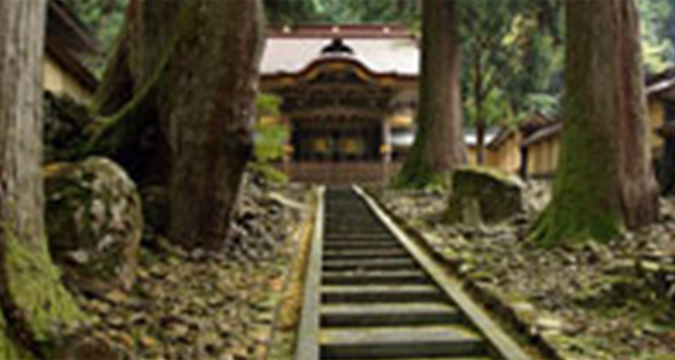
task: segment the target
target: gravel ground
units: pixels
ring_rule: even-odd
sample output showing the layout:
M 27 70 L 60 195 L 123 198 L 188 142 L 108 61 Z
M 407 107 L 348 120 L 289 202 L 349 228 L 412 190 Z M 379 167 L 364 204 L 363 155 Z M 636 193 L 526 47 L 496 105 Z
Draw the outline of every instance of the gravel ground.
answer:
M 388 190 L 377 191 L 380 200 L 399 217 L 409 219 L 411 225 L 423 231 L 434 250 L 457 269 L 460 275 L 473 280 L 475 284 L 511 307 L 532 334 L 540 334 L 564 359 L 623 360 L 675 360 L 675 199 L 662 200 L 663 221 L 640 231 L 629 233 L 607 244 L 591 244 L 547 250 L 538 249 L 523 241 L 529 225 L 546 204 L 550 193 L 546 182 L 529 183 L 526 192 L 527 212 L 515 216 L 510 223 L 495 227 L 467 228 L 445 226 L 440 220 L 445 207 L 445 195 L 437 192 L 404 192 Z

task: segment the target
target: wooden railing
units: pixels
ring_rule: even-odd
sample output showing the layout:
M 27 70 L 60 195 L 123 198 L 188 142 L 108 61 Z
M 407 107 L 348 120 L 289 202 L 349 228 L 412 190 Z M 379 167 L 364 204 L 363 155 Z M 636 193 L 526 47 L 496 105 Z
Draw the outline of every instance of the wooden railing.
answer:
M 367 184 L 384 183 L 400 169 L 400 163 L 371 162 L 291 162 L 283 164 L 279 164 L 277 168 L 289 175 L 291 181 L 306 183 L 334 185 Z

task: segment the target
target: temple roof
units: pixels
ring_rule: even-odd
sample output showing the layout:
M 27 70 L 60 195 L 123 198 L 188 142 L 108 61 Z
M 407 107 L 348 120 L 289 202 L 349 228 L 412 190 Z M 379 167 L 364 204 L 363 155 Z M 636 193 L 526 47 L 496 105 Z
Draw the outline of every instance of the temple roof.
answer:
M 489 146 L 497 139 L 500 134 L 506 128 L 498 126 L 494 126 L 486 129 L 484 136 L 484 142 L 485 146 Z M 477 132 L 475 127 L 465 127 L 463 131 L 465 144 L 470 147 L 477 146 L 478 141 L 477 136 Z
M 294 27 L 278 27 L 270 29 L 262 61 L 261 71 L 263 76 L 294 73 L 299 73 L 317 61 L 324 60 L 328 57 L 348 57 L 362 64 L 374 73 L 382 73 L 415 76 L 419 74 L 419 59 L 420 53 L 417 41 L 404 26 L 388 25 L 303 25 Z M 353 53 L 343 52 L 338 54 L 322 51 L 334 44 L 337 39 L 341 41 L 340 45 L 350 49 Z
M 85 26 L 78 18 L 76 14 L 70 9 L 64 1 L 60 0 L 49 0 L 48 7 L 46 38 L 46 51 L 51 56 L 84 87 L 93 92 L 98 87 L 98 81 L 94 76 L 82 63 L 79 59 L 80 54 L 89 55 L 95 54 L 98 50 L 96 41 Z

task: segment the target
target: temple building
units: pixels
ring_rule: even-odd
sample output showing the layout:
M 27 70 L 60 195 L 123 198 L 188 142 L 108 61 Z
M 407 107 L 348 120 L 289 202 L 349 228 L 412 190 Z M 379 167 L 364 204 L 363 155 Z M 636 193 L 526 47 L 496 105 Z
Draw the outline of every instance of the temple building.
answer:
M 419 40 L 405 26 L 383 25 L 302 25 L 293 27 L 270 28 L 261 70 L 261 92 L 277 95 L 281 100 L 280 116 L 262 118 L 263 123 L 287 126 L 289 135 L 285 145 L 286 153 L 281 167 L 294 181 L 325 183 L 384 182 L 398 170 L 414 140 L 420 58 Z M 517 173 L 520 167 L 520 139 L 517 132 L 499 128 L 489 130 L 486 139 L 486 165 Z M 470 162 L 475 162 L 475 134 L 466 130 L 465 138 Z
M 376 26 L 372 25 L 334 26 L 305 25 L 296 27 L 270 28 L 261 70 L 261 91 L 276 95 L 282 99 L 280 118 L 264 120 L 287 125 L 289 129 L 285 158 L 282 167 L 294 180 L 325 183 L 362 182 L 379 181 L 387 178 L 398 169 L 398 163 L 412 143 L 414 136 L 413 118 L 417 101 L 417 83 L 419 63 L 419 44 L 405 26 Z

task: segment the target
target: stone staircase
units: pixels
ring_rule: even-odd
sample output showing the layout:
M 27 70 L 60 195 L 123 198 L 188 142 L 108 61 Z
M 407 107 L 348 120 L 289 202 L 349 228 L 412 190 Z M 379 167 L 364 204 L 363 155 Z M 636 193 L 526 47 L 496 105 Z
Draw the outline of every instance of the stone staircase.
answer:
M 428 359 L 479 360 L 498 359 L 490 349 L 489 345 L 426 272 L 369 209 L 367 205 L 351 189 L 329 189 L 326 193 L 322 272 L 320 292 L 320 357 L 325 360 L 358 359 Z

